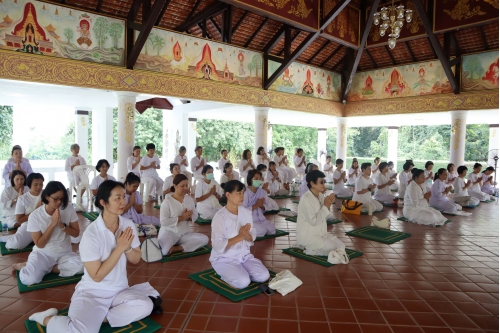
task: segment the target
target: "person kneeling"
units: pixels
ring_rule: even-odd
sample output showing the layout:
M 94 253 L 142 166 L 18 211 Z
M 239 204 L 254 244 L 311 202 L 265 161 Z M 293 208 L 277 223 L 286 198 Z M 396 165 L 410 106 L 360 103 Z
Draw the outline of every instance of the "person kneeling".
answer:
M 372 183 L 372 179 L 370 178 L 371 170 L 371 163 L 362 163 L 361 168 L 362 174 L 356 180 L 355 185 L 355 189 L 353 197 L 353 200 L 357 201 L 363 204 L 362 211 L 367 213 L 369 210 L 369 205 L 371 205 L 373 212 L 382 210 L 383 208 L 382 204 L 378 201 L 373 199 L 371 193 L 372 190 L 375 189 L 376 185 Z
M 252 281 L 260 283 L 266 282 L 270 277 L 269 272 L 259 259 L 255 258 L 250 252 L 250 248 L 257 236 L 255 227 L 252 221 L 252 212 L 242 206 L 245 195 L 245 187 L 240 181 L 232 180 L 225 184 L 224 190 L 227 198 L 227 205 L 218 212 L 214 217 L 211 225 L 212 229 L 211 239 L 213 248 L 210 257 L 210 261 L 215 271 L 220 275 L 222 280 L 235 288 L 240 289 L 246 288 Z
M 266 208 L 267 193 L 261 187 L 263 181 L 261 172 L 254 170 L 248 171 L 247 180 L 248 187 L 246 190 L 244 196 L 243 207 L 251 210 L 253 219 L 254 227 L 256 230 L 257 237 L 261 237 L 266 235 L 271 235 L 276 233 L 276 228 L 274 224 L 267 220 L 264 214 Z
M 188 193 L 189 189 L 188 178 L 182 173 L 175 176 L 173 181 L 173 185 L 171 189 L 172 195 L 167 195 L 161 205 L 160 210 L 160 221 L 161 227 L 158 235 L 158 239 L 163 255 L 167 255 L 177 252 L 192 252 L 199 248 L 208 244 L 208 237 L 203 234 L 190 232 L 190 221 L 196 221 L 198 214 L 196 210 L 194 201 Z
M 223 193 L 223 191 L 219 184 L 214 180 L 214 176 L 213 169 L 210 165 L 205 165 L 202 170 L 203 181 L 197 182 L 195 192 L 195 197 L 197 204 L 197 209 L 199 214 L 201 218 L 206 219 L 212 219 L 213 217 L 222 207 L 219 202 Z
M 335 201 L 335 194 L 331 194 L 325 198 L 323 193 L 326 191 L 325 186 L 326 181 L 324 173 L 318 170 L 313 170 L 307 174 L 306 180 L 309 190 L 301 198 L 298 206 L 297 227 L 297 246 L 305 248 L 305 253 L 309 255 L 316 255 L 327 256 L 330 252 L 340 248 L 345 249 L 344 243 L 328 232 L 326 223 L 327 218 L 330 214 L 330 207 Z

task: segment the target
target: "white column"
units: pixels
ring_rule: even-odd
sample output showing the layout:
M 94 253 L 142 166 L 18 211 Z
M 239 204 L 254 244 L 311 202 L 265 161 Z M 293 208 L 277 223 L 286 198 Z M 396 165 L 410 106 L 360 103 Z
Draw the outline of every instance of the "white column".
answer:
M 263 147 L 267 150 L 268 143 L 267 139 L 268 135 L 268 116 L 270 108 L 262 107 L 254 107 L 255 115 L 255 134 L 254 149 L 252 153 L 253 155 L 257 151 L 258 147 Z
M 340 159 L 344 160 L 344 164 L 346 162 L 347 148 L 347 124 L 346 126 L 347 119 L 342 117 L 338 117 L 337 120 L 337 132 L 336 155 L 336 159 Z
M 451 126 L 450 149 L 450 162 L 454 164 L 456 167 L 464 165 L 465 149 L 466 127 L 467 111 L 451 111 Z
M 488 151 L 492 150 L 493 149 L 499 149 L 499 142 L 500 144 L 499 137 L 499 124 L 490 124 L 489 127 L 490 131 L 489 132 L 489 146 Z
M 188 142 L 186 147 L 187 151 L 187 155 L 189 160 L 195 155 L 194 150 L 196 146 L 196 141 L 197 135 L 196 126 L 197 118 L 188 118 L 188 131 L 187 129 Z
M 394 164 L 394 170 L 397 170 L 398 147 L 398 131 L 399 127 L 388 126 L 388 161 L 392 161 Z
M 104 107 L 102 108 L 97 108 L 92 110 L 92 164 L 96 165 L 97 161 L 101 159 L 106 159 L 111 165 L 109 173 L 114 175 L 113 150 L 113 107 Z
M 118 116 L 117 133 L 118 137 L 117 158 L 117 180 L 123 182 L 127 174 L 127 158 L 131 155 L 133 147 L 135 143 L 135 110 L 136 97 L 140 94 L 132 92 L 114 92 L 118 99 Z
M 267 146 L 269 146 L 264 148 L 266 148 L 266 151 L 269 155 L 268 148 L 268 147 L 273 147 L 273 143 L 272 139 L 273 137 L 273 133 L 272 124 L 268 122 L 267 137 Z
M 77 107 L 75 111 L 75 142 L 80 146 L 80 150 L 79 155 L 83 157 L 87 162 L 88 158 L 88 136 L 89 126 L 88 122 L 89 118 L 88 119 L 90 108 Z
M 322 161 L 321 151 L 325 151 L 325 155 L 327 150 L 326 148 L 327 136 L 327 129 L 325 128 L 318 128 L 318 136 L 317 155 L 317 159 L 320 163 L 324 164 L 324 161 Z M 322 158 L 326 160 L 326 155 Z
M 163 163 L 168 169 L 168 165 L 172 162 L 175 156 L 178 152 L 179 148 L 182 144 L 183 134 L 183 121 L 182 114 L 177 113 L 173 110 L 163 110 Z
M 188 127 L 189 129 L 189 116 L 187 113 L 183 113 L 182 116 L 182 133 L 185 135 L 182 135 L 181 140 L 181 146 L 183 146 L 187 148 L 188 144 L 189 137 L 187 133 L 189 132 Z M 178 152 L 177 150 L 176 155 Z

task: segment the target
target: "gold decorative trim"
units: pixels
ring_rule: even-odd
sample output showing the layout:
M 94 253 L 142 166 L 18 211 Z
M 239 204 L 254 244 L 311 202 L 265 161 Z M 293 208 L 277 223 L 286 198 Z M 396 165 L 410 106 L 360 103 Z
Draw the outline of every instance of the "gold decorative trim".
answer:
M 338 102 L 272 91 L 268 91 L 257 88 L 242 86 L 155 72 L 139 70 L 131 70 L 115 66 L 83 62 L 66 59 L 26 54 L 4 50 L 0 50 L 0 78 L 14 80 L 62 85 L 120 91 L 129 91 L 156 95 L 177 97 L 274 108 L 324 114 L 335 116 L 342 116 L 343 105 Z

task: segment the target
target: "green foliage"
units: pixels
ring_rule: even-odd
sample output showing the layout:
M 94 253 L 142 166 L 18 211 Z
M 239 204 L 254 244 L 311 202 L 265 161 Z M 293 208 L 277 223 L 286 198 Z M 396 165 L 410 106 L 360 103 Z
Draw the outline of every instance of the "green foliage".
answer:
M 470 79 L 474 79 L 474 75 L 479 80 L 484 73 L 484 69 L 481 64 L 481 62 L 478 56 L 473 56 L 468 59 L 468 60 L 464 62 L 464 70 L 468 71 L 470 74 Z
M 327 131 L 327 141 L 326 145 L 327 149 L 327 155 L 329 155 L 333 157 L 331 158 L 335 158 L 336 154 L 337 131 L 336 127 L 332 128 L 328 128 Z M 350 128 L 347 129 L 350 130 Z
M 65 28 L 67 29 L 64 29 L 63 33 L 66 38 L 67 38 L 67 42 L 70 43 L 71 43 L 72 40 L 74 36 L 74 31 L 69 28 Z
M 104 17 L 100 17 L 96 19 L 96 20 L 93 27 L 93 31 L 96 36 L 98 40 L 99 49 L 101 49 L 108 38 L 109 24 L 108 20 Z
M 259 77 L 259 72 L 262 67 L 262 60 L 261 56 L 256 54 L 256 55 L 253 56 L 252 61 L 253 67 L 256 71 L 256 77 Z
M 114 49 L 118 47 L 118 40 L 120 39 L 123 32 L 123 28 L 122 25 L 116 22 L 112 23 L 111 22 L 109 29 L 109 34 L 113 40 Z
M 250 77 L 252 76 L 252 72 L 255 68 L 255 65 L 251 62 L 250 62 L 247 67 L 248 67 L 249 71 L 249 75 Z
M 0 160 L 4 160 L 8 159 L 11 155 L 12 142 L 13 126 L 13 108 L 10 106 L 0 106 Z
M 157 48 L 157 56 L 161 55 L 160 54 L 161 49 L 163 48 L 165 44 L 165 40 L 159 36 L 157 35 L 155 35 L 152 40 L 153 49 Z
M 489 145 L 489 124 L 474 124 L 472 125 L 466 125 L 466 134 L 465 161 L 487 161 L 487 157 Z
M 307 160 L 317 157 L 317 144 L 318 132 L 316 128 L 296 126 L 278 125 L 272 125 L 273 133 L 272 147 L 274 148 L 281 146 L 285 148 L 285 156 L 293 157 L 295 148 L 302 148 Z M 289 158 L 290 163 L 292 163 L 291 158 Z

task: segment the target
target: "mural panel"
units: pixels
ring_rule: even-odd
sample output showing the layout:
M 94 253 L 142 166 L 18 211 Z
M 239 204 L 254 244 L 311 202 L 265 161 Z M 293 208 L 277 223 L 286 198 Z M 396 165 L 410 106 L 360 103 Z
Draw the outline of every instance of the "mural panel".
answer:
M 352 46 L 358 49 L 360 42 L 359 43 L 360 29 L 360 10 L 354 6 L 348 5 L 342 11 L 327 27 L 324 31 L 325 34 L 337 41 L 345 45 Z M 323 15 L 326 16 L 339 2 L 339 0 L 325 0 L 323 3 Z
M 73 9 L 37 1 L 19 0 L 0 0 L 0 48 L 24 53 L 45 55 L 115 65 L 123 66 L 125 51 L 124 45 L 125 35 L 125 21 L 97 15 Z
M 392 98 L 438 94 L 444 94 L 453 92 L 439 60 L 425 62 L 363 72 L 356 73 L 354 77 L 348 100 L 351 101 L 372 100 Z
M 469 91 L 489 89 L 498 90 L 499 88 L 499 51 L 493 51 L 484 53 L 467 55 L 462 57 L 462 76 L 461 81 L 462 91 Z
M 411 9 L 413 12 L 413 17 L 411 23 L 404 22 L 404 25 L 401 31 L 400 36 L 397 40 L 400 41 L 418 38 L 418 37 L 425 36 L 426 34 L 425 28 L 415 8 L 412 0 L 398 0 L 393 2 L 395 6 L 403 5 L 407 9 Z M 379 26 L 372 25 L 367 42 L 367 47 L 378 46 L 383 44 L 387 44 L 390 32 L 390 29 L 387 30 L 385 36 L 381 37 L 379 33 Z M 392 2 L 382 1 L 378 8 L 378 12 L 384 5 L 387 6 L 392 4 Z M 427 11 L 427 0 L 421 0 L 422 3 Z M 366 17 L 368 17 L 371 8 L 367 8 L 366 13 Z
M 340 101 L 340 95 L 341 75 L 337 73 L 328 71 L 300 63 L 293 62 L 271 86 L 269 90 L 277 91 L 300 95 L 335 101 Z M 279 68 L 280 63 L 269 60 L 269 76 Z
M 442 32 L 480 23 L 488 22 L 498 20 L 499 14 L 499 0 L 440 0 L 434 2 L 434 32 Z
M 318 30 L 320 26 L 320 1 L 318 0 L 222 0 L 225 2 L 254 11 L 265 16 L 289 23 L 292 25 L 299 26 L 310 31 Z
M 164 30 L 153 28 L 142 51 L 136 63 L 135 68 L 187 76 L 210 80 L 262 88 L 262 55 L 259 53 L 186 35 Z

